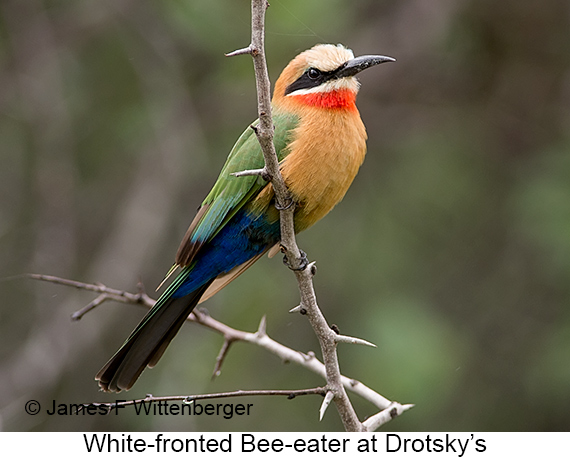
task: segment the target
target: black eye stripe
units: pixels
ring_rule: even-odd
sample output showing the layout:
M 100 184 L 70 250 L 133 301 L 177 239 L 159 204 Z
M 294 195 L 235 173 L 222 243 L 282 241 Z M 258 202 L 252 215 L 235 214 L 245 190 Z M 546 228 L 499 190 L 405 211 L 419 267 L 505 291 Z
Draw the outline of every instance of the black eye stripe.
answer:
M 309 89 L 317 87 L 325 82 L 336 78 L 336 73 L 346 67 L 346 63 L 340 66 L 336 69 L 331 71 L 325 72 L 313 67 L 308 68 L 300 77 L 286 88 L 284 95 L 287 95 L 298 90 L 305 89 Z

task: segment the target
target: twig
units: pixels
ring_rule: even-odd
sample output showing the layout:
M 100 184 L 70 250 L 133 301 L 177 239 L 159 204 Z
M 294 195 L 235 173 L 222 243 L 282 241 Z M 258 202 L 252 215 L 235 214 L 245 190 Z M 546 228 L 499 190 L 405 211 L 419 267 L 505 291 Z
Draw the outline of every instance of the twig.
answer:
M 402 405 L 398 403 L 394 403 L 389 407 L 378 413 L 370 417 L 363 422 L 363 431 L 373 431 L 377 429 L 383 425 L 396 417 L 400 415 L 404 412 L 412 408 L 414 405 L 410 404 L 406 405 Z
M 107 300 L 112 300 L 129 304 L 143 304 L 150 307 L 156 302 L 142 290 L 135 294 L 120 290 L 110 288 L 102 284 L 91 284 L 58 277 L 50 275 L 34 274 L 28 274 L 27 277 L 38 280 L 59 284 L 89 291 L 97 292 L 101 295 L 85 307 L 73 313 L 72 320 L 79 320 L 85 314 L 101 304 Z
M 237 340 L 231 338 L 225 337 L 224 342 L 216 359 L 216 363 L 213 371 L 212 378 L 213 379 L 221 374 L 221 367 L 224 360 L 230 348 L 232 343 Z
M 325 396 L 327 391 L 325 387 L 316 387 L 316 388 L 293 390 L 241 390 L 230 392 L 204 394 L 181 396 L 166 396 L 156 397 L 149 394 L 144 398 L 126 401 L 98 403 L 84 404 L 83 407 L 94 406 L 101 406 L 107 408 L 108 413 L 119 407 L 125 407 L 148 403 L 172 402 L 176 402 L 180 401 L 187 404 L 199 400 L 205 400 L 251 396 L 285 396 L 289 399 L 293 399 L 299 396 L 310 395 L 318 395 Z

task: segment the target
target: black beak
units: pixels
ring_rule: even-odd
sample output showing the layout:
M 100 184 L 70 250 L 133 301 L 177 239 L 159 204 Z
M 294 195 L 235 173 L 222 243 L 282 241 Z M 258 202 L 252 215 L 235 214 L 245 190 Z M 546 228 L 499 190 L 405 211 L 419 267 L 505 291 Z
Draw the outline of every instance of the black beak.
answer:
M 334 72 L 334 77 L 337 78 L 351 77 L 366 69 L 379 64 L 387 62 L 393 62 L 397 60 L 389 56 L 371 55 L 365 55 L 350 60 L 343 66 L 338 69 Z

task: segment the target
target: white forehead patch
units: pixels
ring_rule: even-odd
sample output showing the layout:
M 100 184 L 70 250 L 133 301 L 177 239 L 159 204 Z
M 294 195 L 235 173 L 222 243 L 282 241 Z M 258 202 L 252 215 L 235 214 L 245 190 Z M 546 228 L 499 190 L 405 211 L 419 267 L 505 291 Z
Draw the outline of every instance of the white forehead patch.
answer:
M 325 72 L 334 70 L 346 62 L 354 58 L 353 52 L 342 45 L 319 44 L 301 54 L 305 59 L 307 68 L 313 67 Z

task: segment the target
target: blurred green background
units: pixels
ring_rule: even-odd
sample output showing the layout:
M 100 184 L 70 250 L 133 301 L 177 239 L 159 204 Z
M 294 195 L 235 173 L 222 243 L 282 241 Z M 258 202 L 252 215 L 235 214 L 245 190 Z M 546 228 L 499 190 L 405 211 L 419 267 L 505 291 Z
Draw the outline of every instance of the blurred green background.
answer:
M 393 400 L 418 406 L 382 429 L 406 431 L 549 431 L 570 429 L 570 30 L 570 6 L 566 0 L 289 0 L 272 0 L 268 11 L 266 45 L 272 81 L 297 53 L 320 42 L 343 43 L 360 54 L 383 53 L 399 61 L 364 72 L 358 104 L 369 133 L 368 154 L 363 168 L 342 204 L 314 228 L 299 237 L 299 244 L 319 266 L 315 282 L 319 302 L 327 318 L 345 333 L 376 342 L 378 349 L 344 345 L 339 351 L 343 373 L 358 379 Z M 7 431 L 151 430 L 194 431 L 314 431 L 343 429 L 334 407 L 318 422 L 319 397 L 241 399 L 254 405 L 251 416 L 238 418 L 137 416 L 130 410 L 115 416 L 48 416 L 45 411 L 52 403 L 75 403 L 244 389 L 293 389 L 323 385 L 323 380 L 258 348 L 241 343 L 232 348 L 219 379 L 209 379 L 222 338 L 204 329 L 186 325 L 155 369 L 146 371 L 132 390 L 117 396 L 99 392 L 93 376 L 144 315 L 143 308 L 109 303 L 74 323 L 68 317 L 96 295 L 12 276 L 32 272 L 56 275 L 133 291 L 139 279 L 152 292 L 170 266 L 179 242 L 240 132 L 257 116 L 251 58 L 224 58 L 225 53 L 249 44 L 250 8 L 248 0 L 1 0 L 0 9 L 0 278 L 0 385 L 0 428 Z M 286 312 L 299 302 L 294 278 L 278 258 L 264 259 L 206 305 L 211 315 L 237 328 L 254 331 L 262 315 L 267 314 L 269 335 L 303 352 L 319 349 L 305 317 Z M 372 406 L 351 394 L 360 418 L 376 412 Z M 33 398 L 44 406 L 37 416 L 25 415 L 24 403 Z

